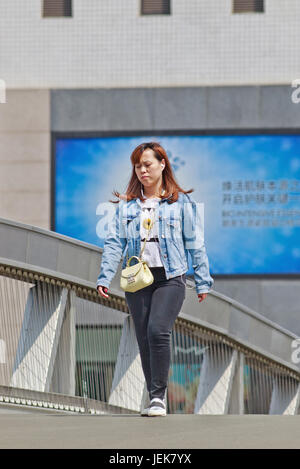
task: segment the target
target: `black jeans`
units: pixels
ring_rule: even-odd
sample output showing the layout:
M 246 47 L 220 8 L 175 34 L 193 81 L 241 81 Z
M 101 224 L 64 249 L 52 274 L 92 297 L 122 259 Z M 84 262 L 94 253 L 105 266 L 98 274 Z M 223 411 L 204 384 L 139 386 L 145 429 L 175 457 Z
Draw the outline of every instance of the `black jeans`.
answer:
M 176 319 L 181 309 L 185 296 L 185 290 L 186 276 L 185 274 L 166 280 L 165 271 L 163 267 L 155 267 L 150 269 L 154 276 L 154 282 L 150 285 L 134 293 L 125 292 L 125 297 L 134 323 L 137 340 L 139 348 L 142 366 L 150 399 L 157 397 L 163 400 L 166 391 L 170 364 L 170 357 L 171 353 L 170 344 L 170 339 L 173 326 Z

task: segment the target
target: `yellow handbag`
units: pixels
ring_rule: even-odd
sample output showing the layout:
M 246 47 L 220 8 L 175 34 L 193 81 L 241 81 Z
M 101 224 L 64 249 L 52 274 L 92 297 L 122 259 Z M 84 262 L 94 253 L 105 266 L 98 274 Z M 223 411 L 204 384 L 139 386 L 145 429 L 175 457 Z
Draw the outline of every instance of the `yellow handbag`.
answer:
M 120 285 L 121 289 L 127 292 L 135 292 L 152 284 L 154 280 L 153 275 L 146 261 L 142 260 L 142 254 L 144 250 L 147 239 L 145 239 L 143 247 L 140 252 L 140 256 L 133 256 L 128 259 L 126 268 L 122 270 L 121 275 L 120 281 Z M 154 222 L 149 218 L 144 221 L 143 226 L 150 232 L 153 226 Z M 134 258 L 138 259 L 138 263 L 130 266 L 130 261 Z

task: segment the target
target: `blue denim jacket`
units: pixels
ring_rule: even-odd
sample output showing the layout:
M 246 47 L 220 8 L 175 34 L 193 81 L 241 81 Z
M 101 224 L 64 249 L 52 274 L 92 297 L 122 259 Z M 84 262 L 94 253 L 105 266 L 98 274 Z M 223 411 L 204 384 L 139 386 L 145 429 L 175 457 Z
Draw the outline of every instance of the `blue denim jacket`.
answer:
M 162 199 L 159 204 L 155 220 L 158 224 L 159 248 L 167 280 L 187 272 L 188 268 L 188 252 L 191 257 L 197 294 L 209 292 L 214 282 L 209 272 L 209 264 L 204 243 L 203 214 L 203 204 L 197 203 L 189 194 L 179 193 L 177 202 L 169 204 L 167 199 Z M 99 276 L 97 280 L 96 286 L 101 285 L 108 288 L 117 271 L 120 261 L 123 255 L 122 269 L 126 267 L 127 259 L 133 256 L 139 256 L 141 248 L 140 225 L 140 216 L 142 208 L 140 199 L 136 198 L 128 202 L 121 200 L 118 204 L 110 226 L 108 235 L 105 240 Z M 130 265 L 134 264 L 138 260 L 132 259 Z

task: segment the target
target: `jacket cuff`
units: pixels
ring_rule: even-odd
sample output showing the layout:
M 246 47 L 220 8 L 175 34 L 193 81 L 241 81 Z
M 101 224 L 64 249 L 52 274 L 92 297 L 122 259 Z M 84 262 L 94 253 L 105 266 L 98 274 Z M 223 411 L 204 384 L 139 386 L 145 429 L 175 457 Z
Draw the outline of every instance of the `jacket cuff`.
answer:
M 209 293 L 210 291 L 211 290 L 203 289 L 196 289 L 197 294 Z
M 99 285 L 100 285 L 104 287 L 109 288 L 109 284 L 110 285 L 107 281 L 103 280 L 98 280 L 96 284 L 96 290 Z

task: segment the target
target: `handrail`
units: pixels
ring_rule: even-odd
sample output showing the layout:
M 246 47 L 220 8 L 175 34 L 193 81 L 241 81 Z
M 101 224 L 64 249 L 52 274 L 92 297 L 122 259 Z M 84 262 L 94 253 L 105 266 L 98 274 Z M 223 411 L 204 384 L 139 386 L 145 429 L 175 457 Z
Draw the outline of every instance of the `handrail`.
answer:
M 95 284 L 101 260 L 102 248 L 47 230 L 6 219 L 0 218 L 0 228 L 2 232 L 0 248 L 0 274 L 9 276 L 27 281 L 40 280 L 74 290 L 78 296 L 124 312 L 128 312 L 124 293 L 118 286 L 118 272 L 111 285 L 110 292 L 110 299 L 101 298 L 96 291 Z M 206 301 L 199 305 L 195 291 L 187 289 L 185 301 L 180 316 L 201 325 L 214 332 L 228 337 L 236 343 L 286 367 L 298 375 L 300 366 L 292 362 L 292 342 L 299 338 L 294 334 L 237 301 L 212 290 Z M 18 240 L 18 249 L 14 248 Z M 76 256 L 77 262 L 73 263 Z

